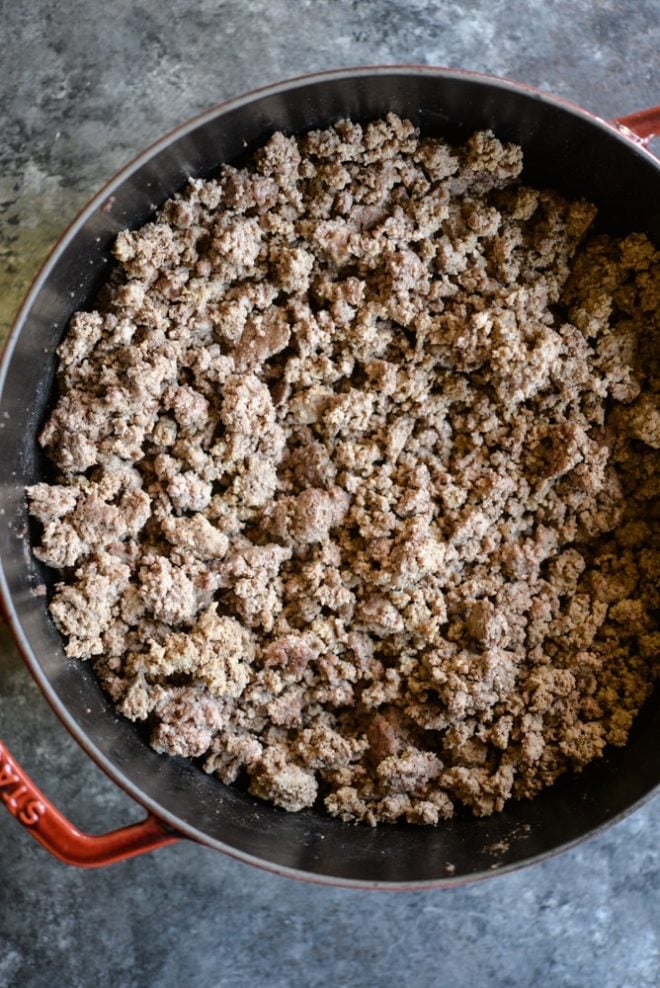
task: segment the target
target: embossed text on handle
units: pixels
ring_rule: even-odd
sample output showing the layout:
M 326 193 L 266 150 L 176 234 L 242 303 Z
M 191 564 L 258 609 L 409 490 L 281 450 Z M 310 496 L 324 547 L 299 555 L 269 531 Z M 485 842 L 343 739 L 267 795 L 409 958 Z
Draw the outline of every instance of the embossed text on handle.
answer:
M 41 800 L 35 798 L 29 787 L 22 781 L 13 764 L 0 744 L 0 798 L 12 814 L 25 826 L 32 826 L 38 823 L 46 811 L 46 807 Z

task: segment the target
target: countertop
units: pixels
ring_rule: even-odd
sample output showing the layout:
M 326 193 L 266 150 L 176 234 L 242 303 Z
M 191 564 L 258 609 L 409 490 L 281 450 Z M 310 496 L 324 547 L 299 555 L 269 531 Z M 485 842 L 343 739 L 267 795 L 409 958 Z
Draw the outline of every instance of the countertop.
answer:
M 660 985 L 660 799 L 655 799 L 609 831 L 547 862 L 473 886 L 446 891 L 369 893 L 306 885 L 258 871 L 205 848 L 184 842 L 101 871 L 79 871 L 54 861 L 5 812 L 0 813 L 0 988 L 139 986 L 143 988 L 261 988 L 314 988 L 321 985 L 389 988 L 542 986 L 549 988 L 654 988 Z M 40 4 L 0 3 L 1 86 L 0 125 L 0 320 L 3 336 L 30 280 L 58 234 L 97 187 L 137 151 L 181 121 L 223 99 L 273 81 L 317 69 L 370 63 L 411 62 L 460 66 L 511 77 L 564 96 L 607 118 L 658 102 L 660 27 L 656 0 L 456 0 L 197 0 L 162 0 L 156 5 L 134 0 L 41 0 Z M 4 628 L 0 632 L 0 735 L 39 784 L 80 827 L 99 832 L 139 818 L 141 811 L 88 760 L 41 697 Z

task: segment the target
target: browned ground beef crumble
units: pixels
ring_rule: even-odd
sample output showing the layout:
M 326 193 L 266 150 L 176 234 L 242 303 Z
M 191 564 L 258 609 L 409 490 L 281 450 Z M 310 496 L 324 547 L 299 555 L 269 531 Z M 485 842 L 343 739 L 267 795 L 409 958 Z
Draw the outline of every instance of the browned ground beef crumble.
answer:
M 40 438 L 58 471 L 58 483 L 30 487 L 31 513 L 44 525 L 37 557 L 63 573 L 49 607 L 70 656 L 90 658 L 105 689 L 126 717 L 148 722 L 156 751 L 196 758 L 228 784 L 246 771 L 251 792 L 293 812 L 319 801 L 343 820 L 437 822 L 463 803 L 480 815 L 500 810 L 510 797 L 527 797 L 626 740 L 632 720 L 651 689 L 660 654 L 657 524 L 660 442 L 658 328 L 660 255 L 643 235 L 586 238 L 596 208 L 518 184 L 523 152 L 481 131 L 459 148 L 421 136 L 411 124 L 392 115 L 363 127 L 348 121 L 296 138 L 275 134 L 245 169 L 222 166 L 217 180 L 193 180 L 142 229 L 119 234 L 114 250 L 119 264 L 97 311 L 75 313 L 60 349 L 59 400 Z

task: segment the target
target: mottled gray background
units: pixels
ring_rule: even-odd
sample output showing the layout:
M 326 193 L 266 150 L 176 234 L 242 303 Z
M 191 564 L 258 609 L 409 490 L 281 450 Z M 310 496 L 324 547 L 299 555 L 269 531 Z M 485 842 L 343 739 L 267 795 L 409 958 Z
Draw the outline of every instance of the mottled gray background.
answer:
M 556 860 L 481 885 L 445 892 L 374 894 L 303 885 L 253 870 L 205 849 L 184 843 L 101 872 L 79 872 L 52 861 L 5 813 L 0 813 L 0 987 L 92 986 L 304 988 L 319 986 L 441 988 L 527 986 L 554 988 L 657 988 L 660 984 L 660 799 L 608 832 Z M 657 0 L 470 0 L 458 3 L 426 0 L 164 0 L 151 4 L 121 0 L 43 0 L 32 3 L 0 0 L 0 320 L 3 334 L 31 277 L 57 235 L 96 188 L 139 149 L 187 117 L 225 98 L 278 79 L 321 68 L 355 64 L 410 61 L 460 66 L 510 76 L 577 101 L 604 116 L 620 114 L 658 102 L 660 31 Z M 0 734 L 42 786 L 81 827 L 101 831 L 139 817 L 139 811 L 83 755 L 38 694 L 5 631 L 0 631 Z

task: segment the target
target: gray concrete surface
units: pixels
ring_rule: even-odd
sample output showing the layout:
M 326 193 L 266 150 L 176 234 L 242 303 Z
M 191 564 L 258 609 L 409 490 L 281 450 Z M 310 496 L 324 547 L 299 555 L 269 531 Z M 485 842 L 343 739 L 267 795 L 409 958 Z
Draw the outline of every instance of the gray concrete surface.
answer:
M 79 872 L 51 860 L 5 812 L 0 814 L 0 987 L 197 988 L 315 988 L 319 986 L 439 988 L 530 986 L 556 988 L 656 988 L 660 983 L 660 800 L 656 800 L 607 833 L 554 860 L 484 884 L 446 892 L 375 894 L 302 885 L 258 871 L 187 843 L 98 872 Z M 153 4 L 124 0 L 43 0 L 31 4 L 0 0 L 0 323 L 4 332 L 34 271 L 74 212 L 119 165 L 172 126 L 221 99 L 278 79 L 321 68 L 355 64 L 410 61 L 454 65 L 510 76 L 568 97 L 607 117 L 658 102 L 660 31 L 657 0 L 466 0 L 457 3 L 428 0 L 162 0 Z M 42 700 L 4 629 L 0 634 L 0 734 L 42 786 L 80 826 L 99 831 L 139 818 L 139 810 L 89 762 Z

